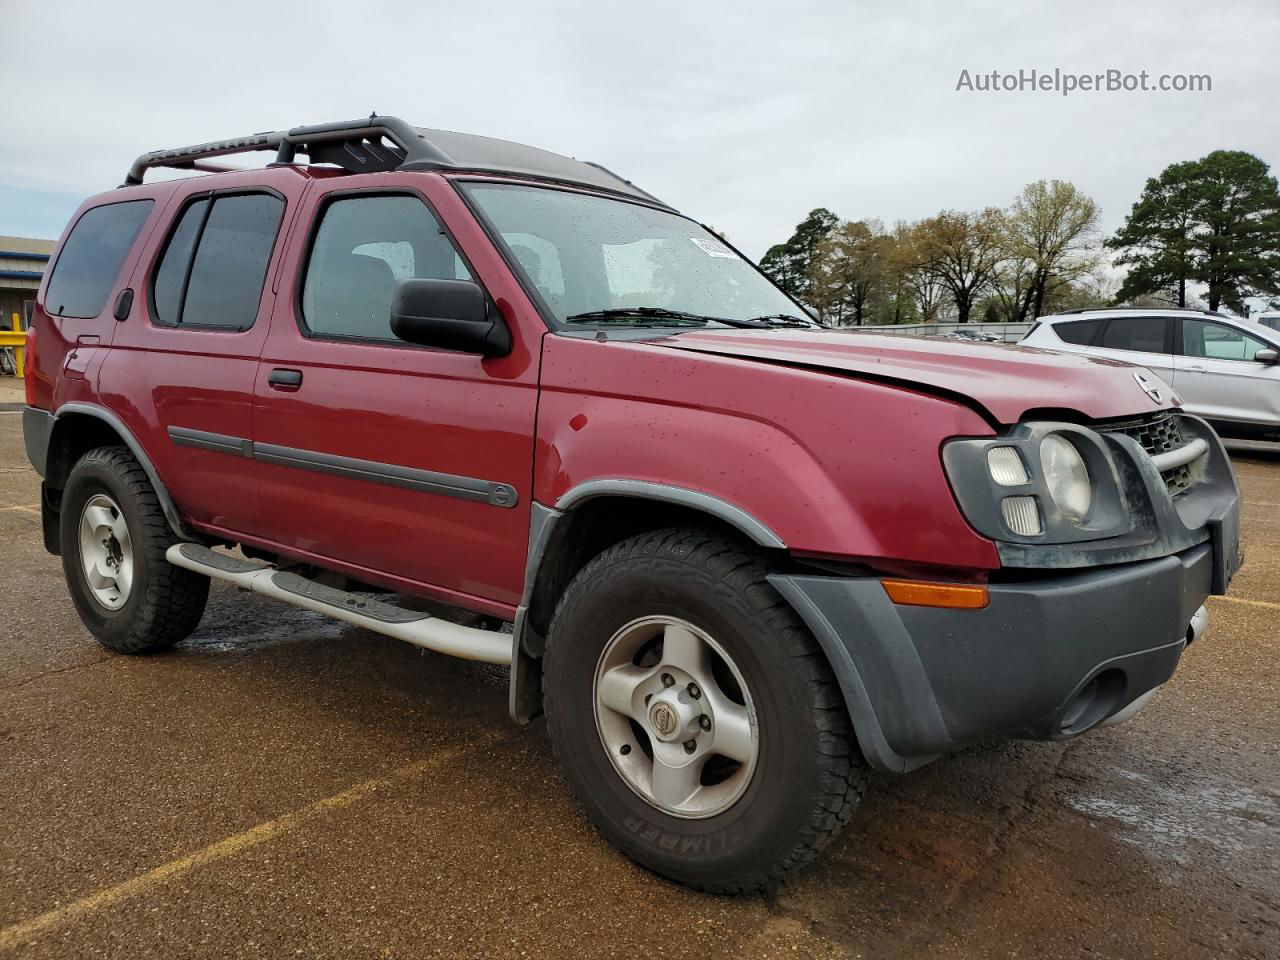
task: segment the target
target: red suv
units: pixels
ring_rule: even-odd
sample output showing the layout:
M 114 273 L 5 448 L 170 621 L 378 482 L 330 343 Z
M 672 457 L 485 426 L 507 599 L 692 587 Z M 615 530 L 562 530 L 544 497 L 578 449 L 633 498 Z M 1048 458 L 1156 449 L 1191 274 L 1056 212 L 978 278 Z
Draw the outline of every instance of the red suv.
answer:
M 373 117 L 143 155 L 122 188 L 87 200 L 64 234 L 36 303 L 24 428 L 29 456 L 43 478 L 43 531 L 86 627 L 110 649 L 137 654 L 167 648 L 196 628 L 213 577 L 448 654 L 510 665 L 510 712 L 523 723 L 543 710 L 565 775 L 605 836 L 644 866 L 702 889 L 727 892 L 765 888 L 828 844 L 856 807 L 869 770 L 904 772 L 966 745 L 997 738 L 1063 739 L 1133 715 L 1203 629 L 1205 597 L 1224 592 L 1239 563 L 1236 479 L 1216 435 L 1153 376 L 1119 363 L 1000 345 L 879 337 L 824 329 L 720 237 L 607 169 L 521 145 Z M 274 149 L 268 167 L 143 184 L 151 166 L 220 171 L 212 157 Z M 395 604 L 396 593 L 431 598 L 480 614 L 463 626 Z

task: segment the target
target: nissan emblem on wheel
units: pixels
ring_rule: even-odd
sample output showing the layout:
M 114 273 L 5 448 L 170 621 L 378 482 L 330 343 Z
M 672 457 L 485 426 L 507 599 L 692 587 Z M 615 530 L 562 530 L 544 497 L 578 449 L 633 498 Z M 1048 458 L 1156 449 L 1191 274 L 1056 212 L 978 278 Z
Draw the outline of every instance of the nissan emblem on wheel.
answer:
M 509 667 L 509 712 L 522 725 L 541 715 L 572 792 L 604 838 L 644 867 L 702 891 L 764 891 L 815 858 L 849 822 L 873 771 L 899 775 L 973 744 L 1011 738 L 1062 741 L 1132 717 L 1171 676 L 1239 567 L 1240 494 L 1221 441 L 1204 417 L 1232 417 L 1153 373 L 1091 352 L 1120 314 L 1050 319 L 1026 346 L 828 329 L 720 236 L 609 169 L 519 144 L 373 116 L 141 153 L 118 187 L 85 201 L 67 224 L 35 301 L 26 356 L 25 449 L 40 476 L 43 546 L 60 557 L 72 604 L 89 631 L 110 650 L 140 655 L 174 646 L 198 626 L 213 579 L 439 653 Z M 1216 316 L 1165 311 L 1142 329 L 1253 347 L 1274 342 L 1274 332 L 1236 329 Z M 209 170 L 213 159 L 262 151 L 271 163 L 182 179 L 154 179 L 156 168 Z M 463 623 L 423 612 L 425 599 L 471 612 Z M 1274 364 L 1275 350 L 1257 347 L 1248 364 Z

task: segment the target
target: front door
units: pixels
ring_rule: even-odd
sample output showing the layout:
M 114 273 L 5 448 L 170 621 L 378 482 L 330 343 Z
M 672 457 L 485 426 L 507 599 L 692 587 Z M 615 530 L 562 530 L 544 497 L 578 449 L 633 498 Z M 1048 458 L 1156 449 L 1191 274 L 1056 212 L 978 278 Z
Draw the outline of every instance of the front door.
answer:
M 1276 350 L 1273 345 L 1230 325 L 1202 319 L 1188 317 L 1180 320 L 1180 335 L 1175 363 L 1174 385 L 1190 411 L 1211 420 L 1240 422 L 1280 427 L 1280 366 L 1255 359 L 1260 350 Z
M 491 358 L 412 345 L 397 339 L 390 329 L 390 308 L 396 283 L 407 278 L 472 279 L 495 291 L 476 270 L 477 255 L 491 272 L 497 258 L 476 233 L 467 233 L 474 250 L 465 252 L 446 231 L 424 192 L 433 188 L 451 198 L 453 189 L 440 178 L 422 174 L 378 174 L 346 178 L 309 193 L 301 222 L 313 224 L 291 244 L 287 277 L 271 326 L 255 388 L 255 458 L 259 464 L 264 535 L 290 553 L 377 582 L 484 609 L 507 610 L 519 602 L 529 523 L 537 380 L 537 342 L 531 351 L 514 329 L 515 348 L 507 357 Z

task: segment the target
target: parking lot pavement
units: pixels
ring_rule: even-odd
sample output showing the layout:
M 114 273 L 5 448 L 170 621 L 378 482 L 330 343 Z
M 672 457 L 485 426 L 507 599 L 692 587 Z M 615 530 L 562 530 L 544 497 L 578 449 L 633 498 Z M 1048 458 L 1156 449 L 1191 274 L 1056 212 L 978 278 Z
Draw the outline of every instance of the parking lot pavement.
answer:
M 435 655 L 217 585 L 198 634 L 170 654 L 139 659 L 109 654 L 87 637 L 66 596 L 59 565 L 40 545 L 37 480 L 23 457 L 19 414 L 0 411 L 0 840 L 0 955 L 23 957 L 773 957 L 1027 956 L 1046 957 L 1280 957 L 1280 456 L 1250 451 L 1236 461 L 1245 496 L 1247 563 L 1228 598 L 1213 600 L 1209 634 L 1189 650 L 1173 682 L 1134 721 L 1065 744 L 1018 743 L 968 750 L 903 778 L 877 778 L 850 827 L 817 865 L 768 898 L 727 899 L 695 894 L 645 873 L 605 846 L 577 811 L 553 764 L 542 723 L 519 729 L 508 720 L 501 672 Z

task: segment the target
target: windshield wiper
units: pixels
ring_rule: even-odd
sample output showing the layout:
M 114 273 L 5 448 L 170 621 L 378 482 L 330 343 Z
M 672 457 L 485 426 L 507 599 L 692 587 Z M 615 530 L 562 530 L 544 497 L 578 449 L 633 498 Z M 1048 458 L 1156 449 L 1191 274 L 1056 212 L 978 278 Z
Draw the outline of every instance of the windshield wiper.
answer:
M 811 327 L 817 325 L 812 322 L 797 316 L 788 314 L 772 314 L 751 318 L 751 322 L 758 325 L 773 326 L 788 326 Z
M 657 325 L 665 321 L 665 325 L 692 326 L 703 326 L 709 321 L 720 319 L 684 312 L 655 307 L 627 307 L 606 309 L 575 314 L 566 318 L 565 322 L 570 324 L 585 323 L 602 323 L 636 321 Z
M 656 307 L 639 306 L 635 307 L 613 308 L 575 314 L 566 318 L 566 323 L 594 323 L 624 321 L 640 321 L 645 324 L 665 321 L 670 325 L 690 326 L 716 323 L 740 329 L 765 329 L 778 326 L 812 326 L 812 324 L 798 317 L 786 314 L 767 315 L 750 319 L 745 319 L 699 314 Z

